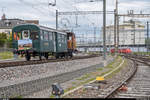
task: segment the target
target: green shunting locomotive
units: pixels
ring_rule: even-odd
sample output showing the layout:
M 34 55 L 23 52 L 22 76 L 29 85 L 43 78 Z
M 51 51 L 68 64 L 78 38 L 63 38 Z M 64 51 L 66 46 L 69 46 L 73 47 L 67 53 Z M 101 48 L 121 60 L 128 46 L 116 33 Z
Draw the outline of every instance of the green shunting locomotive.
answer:
M 76 44 L 75 37 L 74 33 L 70 32 L 60 31 L 50 28 L 38 25 L 32 24 L 23 24 L 13 27 L 12 32 L 13 44 L 14 52 L 19 55 L 24 55 L 27 61 L 28 61 L 32 58 L 31 57 L 39 56 L 40 61 L 42 56 L 44 56 L 47 60 L 49 56 L 50 55 L 57 57 L 55 58 L 68 57 L 72 57 L 74 51 L 76 51 Z M 68 47 L 68 44 L 71 44 L 71 47 Z

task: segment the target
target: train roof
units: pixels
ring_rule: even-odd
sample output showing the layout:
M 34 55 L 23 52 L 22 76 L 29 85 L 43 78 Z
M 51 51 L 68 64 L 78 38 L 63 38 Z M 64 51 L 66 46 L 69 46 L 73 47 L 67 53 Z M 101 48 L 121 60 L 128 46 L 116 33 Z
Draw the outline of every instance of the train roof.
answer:
M 62 34 L 66 34 L 67 32 L 61 30 L 57 30 L 53 28 L 51 28 L 44 26 L 35 24 L 31 24 L 27 23 L 25 24 L 21 24 L 17 25 L 14 27 L 13 28 L 24 25 L 32 25 L 38 27 L 40 29 L 49 31 L 53 31 L 58 32 Z

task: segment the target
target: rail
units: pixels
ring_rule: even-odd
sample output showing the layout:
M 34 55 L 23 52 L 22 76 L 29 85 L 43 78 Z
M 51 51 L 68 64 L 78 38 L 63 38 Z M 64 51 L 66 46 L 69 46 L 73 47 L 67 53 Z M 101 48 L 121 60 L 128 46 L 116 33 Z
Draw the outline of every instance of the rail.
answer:
M 79 59 L 83 59 L 95 57 L 98 57 L 100 55 L 89 55 L 87 56 L 79 56 L 68 59 L 54 59 L 42 60 L 38 60 L 24 61 L 14 61 L 4 62 L 0 62 L 0 68 L 10 67 L 19 66 L 27 65 L 40 64 L 52 62 L 57 62 L 66 61 Z

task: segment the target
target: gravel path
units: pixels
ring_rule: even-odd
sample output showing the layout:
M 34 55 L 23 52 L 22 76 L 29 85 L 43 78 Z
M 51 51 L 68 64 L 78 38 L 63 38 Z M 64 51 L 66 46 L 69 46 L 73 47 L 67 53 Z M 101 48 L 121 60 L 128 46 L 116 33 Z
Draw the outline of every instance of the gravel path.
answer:
M 68 61 L 58 62 L 50 63 L 34 65 L 21 66 L 5 68 L 0 68 L 0 84 L 4 82 L 6 80 L 13 81 L 26 78 L 31 77 L 39 77 L 39 76 L 43 77 L 56 75 L 62 73 L 73 71 L 79 69 L 85 68 L 93 65 L 99 64 L 101 62 L 102 58 L 98 57 L 96 57 L 94 58 L 85 59 L 79 60 Z

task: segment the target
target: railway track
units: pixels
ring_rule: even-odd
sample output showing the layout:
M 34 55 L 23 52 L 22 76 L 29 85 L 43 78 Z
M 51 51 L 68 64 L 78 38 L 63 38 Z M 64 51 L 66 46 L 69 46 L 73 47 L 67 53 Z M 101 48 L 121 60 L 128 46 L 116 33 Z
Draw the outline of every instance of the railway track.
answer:
M 137 65 L 134 61 L 134 65 L 130 67 L 132 68 L 119 80 L 118 80 L 113 84 L 106 89 L 104 91 L 103 89 L 99 96 L 101 98 L 108 98 L 112 97 L 113 94 L 125 83 L 130 79 L 131 79 L 134 74 L 136 73 L 137 69 L 136 65 Z
M 129 82 L 127 85 L 128 89 L 128 91 L 122 92 L 115 92 L 117 93 L 113 96 L 116 98 L 145 98 L 150 97 L 150 70 L 149 66 L 138 66 L 138 68 L 137 72 Z
M 100 55 L 89 55 L 87 56 L 76 56 L 72 58 L 68 59 L 56 59 L 52 58 L 54 59 L 42 60 L 38 60 L 24 61 L 14 61 L 4 62 L 0 62 L 0 68 L 11 67 L 18 66 L 31 65 L 36 64 L 40 64 L 52 62 L 57 62 L 66 61 L 79 59 L 83 59 L 95 57 L 98 57 Z
M 123 83 L 127 82 L 127 85 L 126 85 L 128 89 L 127 91 L 118 91 L 118 87 L 119 89 L 121 85 L 116 85 L 116 88 L 110 92 L 109 92 L 107 96 L 106 94 L 104 98 L 109 98 L 109 97 L 113 98 L 111 97 L 116 98 L 149 98 L 150 96 L 150 84 L 149 86 L 150 82 L 150 68 L 148 63 L 147 60 L 145 61 L 146 60 L 141 58 L 140 60 L 140 57 L 136 59 L 135 58 L 134 56 L 133 59 L 130 55 L 130 58 L 128 55 L 127 59 L 128 58 L 139 63 L 144 63 L 142 64 L 147 65 L 145 66 L 141 65 L 136 68 L 136 72 L 135 70 L 129 77 L 128 75 L 128 78 L 124 80 L 125 81 L 121 83 Z
M 143 63 L 149 66 L 150 66 L 150 62 L 149 64 L 150 61 L 150 58 L 149 57 L 141 56 L 129 55 L 122 55 L 129 59 L 137 62 Z
M 105 82 L 103 83 L 95 81 L 93 83 L 93 81 L 80 88 L 75 90 L 70 93 L 67 94 L 69 95 L 65 95 L 65 97 L 74 98 L 78 97 L 81 98 L 87 97 L 94 98 L 109 98 L 114 92 L 118 90 L 118 87 L 119 89 L 121 85 L 125 83 L 125 82 L 131 78 L 131 76 L 135 74 L 136 70 L 137 66 L 136 68 L 136 63 L 132 62 L 134 61 L 129 60 L 125 67 L 113 76 L 112 78 L 106 79 L 106 84 Z M 107 76 L 111 73 L 113 73 L 119 69 L 121 65 L 122 66 L 125 66 L 121 64 L 124 64 L 124 60 L 123 59 L 122 63 L 119 64 L 119 66 L 115 67 L 115 69 L 108 73 L 107 73 L 103 76 L 101 77 L 105 77 Z M 117 63 L 113 64 L 116 65 L 116 64 Z

